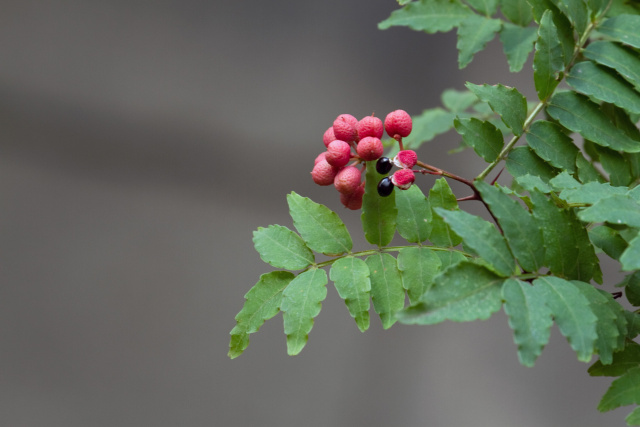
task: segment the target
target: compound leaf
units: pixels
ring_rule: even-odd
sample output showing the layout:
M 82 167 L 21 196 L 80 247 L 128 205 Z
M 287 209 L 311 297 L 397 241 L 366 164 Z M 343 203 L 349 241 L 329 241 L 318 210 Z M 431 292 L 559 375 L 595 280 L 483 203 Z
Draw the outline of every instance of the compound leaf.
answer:
M 449 31 L 453 28 L 459 26 L 463 20 L 474 13 L 471 9 L 458 0 L 419 0 L 407 4 L 401 9 L 393 11 L 389 17 L 378 24 L 378 28 L 382 30 L 390 28 L 392 26 L 407 26 L 412 29 L 418 31 L 424 31 L 428 33 L 443 32 Z
M 336 260 L 333 264 L 330 271 L 330 278 L 333 282 L 341 298 L 345 300 L 346 305 L 351 315 L 354 319 L 360 331 L 364 332 L 369 328 L 370 322 L 369 310 L 370 306 L 370 296 L 371 284 L 369 276 L 369 268 L 363 260 L 350 256 Z
M 377 253 L 366 258 L 365 262 L 369 268 L 370 272 L 371 288 L 371 296 L 375 312 L 379 315 L 384 329 L 390 328 L 396 321 L 395 313 L 404 307 L 405 295 L 400 272 L 398 267 L 396 258 L 386 253 Z
M 583 52 L 585 57 L 600 64 L 614 69 L 625 79 L 637 88 L 640 88 L 640 58 L 631 50 L 623 47 L 616 43 L 605 41 L 596 41 L 588 45 Z
M 287 196 L 290 214 L 293 220 L 294 225 L 309 248 L 317 252 L 329 255 L 339 255 L 343 253 L 348 252 L 352 249 L 352 240 L 344 224 L 337 214 L 325 206 L 314 202 L 310 199 L 293 192 Z
M 640 16 L 636 15 L 623 14 L 608 19 L 601 24 L 597 29 L 599 32 L 608 36 L 619 42 L 632 46 L 636 48 L 640 48 L 640 32 L 638 32 L 638 28 L 640 28 Z
M 558 35 L 557 29 L 553 20 L 553 11 L 547 10 L 543 15 L 539 26 L 533 63 L 534 77 L 534 84 L 540 100 L 545 100 L 554 90 L 559 82 L 559 76 L 564 67 L 564 54 L 562 45 Z
M 559 126 L 551 122 L 539 120 L 532 124 L 526 134 L 527 142 L 529 146 L 539 157 L 555 167 L 571 172 L 575 172 L 575 160 L 579 150 L 570 137 L 565 134 Z
M 253 240 L 256 251 L 260 254 L 261 259 L 272 266 L 289 270 L 297 270 L 305 268 L 313 263 L 315 260 L 313 253 L 306 245 L 302 238 L 297 234 L 286 227 L 278 225 L 271 225 L 266 228 L 260 227 L 253 233 Z
M 599 411 L 604 412 L 612 410 L 618 407 L 633 404 L 640 404 L 640 367 L 636 367 L 629 370 L 619 378 L 613 381 L 612 384 L 603 397 L 598 406 Z
M 325 270 L 313 268 L 301 273 L 290 282 L 283 292 L 281 307 L 283 313 L 284 329 L 287 339 L 288 355 L 297 355 L 304 347 L 308 339 L 308 335 L 314 324 L 314 319 L 319 313 L 321 309 L 321 302 L 326 298 L 327 292 L 326 286 L 328 279 Z
M 419 302 L 421 297 L 427 293 L 433 284 L 435 276 L 439 273 L 442 263 L 439 257 L 429 247 L 408 247 L 400 250 L 397 259 L 398 263 L 398 267 L 401 272 L 403 286 L 407 291 L 411 305 L 415 305 Z
M 457 48 L 459 52 L 458 60 L 460 69 L 465 68 L 472 60 L 475 54 L 483 50 L 488 42 L 492 40 L 497 32 L 501 30 L 502 21 L 498 19 L 493 19 L 474 14 L 468 17 L 461 22 L 458 28 L 458 33 Z
M 240 312 L 236 315 L 235 319 L 237 323 L 230 333 L 231 337 L 228 355 L 232 359 L 238 357 L 247 347 L 249 343 L 249 334 L 257 332 L 265 321 L 273 317 L 279 312 L 282 298 L 283 291 L 292 280 L 295 277 L 293 273 L 285 271 L 275 271 L 261 275 L 259 281 L 249 291 L 245 296 L 245 302 Z
M 366 174 L 365 193 L 363 199 L 361 219 L 366 240 L 370 243 L 380 246 L 384 246 L 389 244 L 394 237 L 396 225 L 397 209 L 395 203 L 395 191 L 386 197 L 381 197 L 377 191 L 377 186 L 379 182 L 384 176 L 377 173 L 374 161 L 367 162 Z
M 452 247 L 456 246 L 462 242 L 461 238 L 455 234 L 439 215 L 433 210 L 438 207 L 450 210 L 458 210 L 458 205 L 457 200 L 445 178 L 441 178 L 436 181 L 429 194 L 429 201 L 432 211 L 432 227 L 429 239 L 435 246 Z
M 431 223 L 432 215 L 429 202 L 417 185 L 413 185 L 409 189 L 396 192 L 396 205 L 398 210 L 397 217 L 397 227 L 399 234 L 409 242 L 415 243 L 419 243 L 427 240 L 431 231 Z
M 469 146 L 473 147 L 474 151 L 486 161 L 491 162 L 497 159 L 504 145 L 504 141 L 502 133 L 494 125 L 489 122 L 473 118 L 466 119 L 462 118 L 456 118 L 454 122 L 455 129 L 463 138 L 465 144 Z
M 509 127 L 515 135 L 521 135 L 523 131 L 523 127 L 527 112 L 527 104 L 526 99 L 517 89 L 501 85 L 476 85 L 468 82 L 465 86 L 483 101 L 488 103 L 492 110 L 500 116 L 505 125 Z
M 510 72 L 520 72 L 533 49 L 537 36 L 537 32 L 535 27 L 523 27 L 508 23 L 503 23 L 503 27 L 500 33 L 500 40 L 503 46 L 503 50 L 506 56 Z

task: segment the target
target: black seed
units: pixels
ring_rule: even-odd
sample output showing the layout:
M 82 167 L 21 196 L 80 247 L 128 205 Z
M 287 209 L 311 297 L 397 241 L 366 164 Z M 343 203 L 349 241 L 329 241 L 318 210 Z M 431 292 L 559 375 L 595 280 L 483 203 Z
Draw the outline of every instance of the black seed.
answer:
M 389 196 L 392 192 L 394 188 L 394 186 L 389 177 L 384 177 L 379 183 L 377 187 L 378 194 L 383 197 L 385 197 Z
M 392 161 L 388 158 L 386 157 L 382 157 L 380 158 L 379 158 L 376 164 L 376 169 L 379 174 L 386 174 L 392 169 L 393 165 Z

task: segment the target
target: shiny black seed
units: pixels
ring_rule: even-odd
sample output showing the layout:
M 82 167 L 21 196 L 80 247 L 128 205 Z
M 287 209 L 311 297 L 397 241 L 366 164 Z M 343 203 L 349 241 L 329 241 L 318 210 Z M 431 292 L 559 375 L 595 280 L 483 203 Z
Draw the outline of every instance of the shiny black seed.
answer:
M 379 195 L 383 197 L 389 196 L 392 192 L 394 188 L 394 186 L 389 177 L 385 177 L 378 183 L 377 190 Z
M 386 174 L 392 169 L 393 165 L 392 160 L 386 157 L 382 157 L 380 158 L 379 158 L 376 164 L 376 169 L 379 174 Z

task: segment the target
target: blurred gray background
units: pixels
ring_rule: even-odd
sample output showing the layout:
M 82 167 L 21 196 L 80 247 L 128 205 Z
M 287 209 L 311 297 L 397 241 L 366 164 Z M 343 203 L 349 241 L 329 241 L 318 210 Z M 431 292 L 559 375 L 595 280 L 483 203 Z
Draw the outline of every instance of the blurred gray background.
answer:
M 2 0 L 0 18 L 0 376 L 0 426 L 604 426 L 624 425 L 627 408 L 602 415 L 595 409 L 610 380 L 591 378 L 557 331 L 534 369 L 520 367 L 504 313 L 484 322 L 417 327 L 397 326 L 384 332 L 376 316 L 368 333 L 360 334 L 332 285 L 306 347 L 298 357 L 287 357 L 281 315 L 266 323 L 240 359 L 227 359 L 229 334 L 246 293 L 268 267 L 252 248 L 252 230 L 275 223 L 291 226 L 285 196 L 292 190 L 336 209 L 346 222 L 359 248 L 364 248 L 358 212 L 343 210 L 333 189 L 316 187 L 308 176 L 315 157 L 323 148 L 321 135 L 339 113 L 380 116 L 400 107 L 413 114 L 440 105 L 439 94 L 448 87 L 462 89 L 465 82 L 514 84 L 533 97 L 529 71 L 510 75 L 497 39 L 462 72 L 457 69 L 454 34 L 424 35 L 400 27 L 380 32 L 375 25 L 398 6 L 391 0 L 260 1 L 226 2 L 211 0 L 123 1 L 54 1 Z M 450 132 L 423 149 L 419 157 L 471 178 L 483 168 L 469 153 L 446 156 L 459 140 Z M 425 176 L 420 184 L 426 192 L 434 180 Z

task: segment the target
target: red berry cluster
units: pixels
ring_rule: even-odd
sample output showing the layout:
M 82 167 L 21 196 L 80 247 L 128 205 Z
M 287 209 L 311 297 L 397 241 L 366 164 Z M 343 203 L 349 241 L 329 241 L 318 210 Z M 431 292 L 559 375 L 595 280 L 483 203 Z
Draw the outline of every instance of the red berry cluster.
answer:
M 311 173 L 313 181 L 321 186 L 333 185 L 340 194 L 341 203 L 349 209 L 356 210 L 361 208 L 364 191 L 364 183 L 361 179 L 365 164 L 360 170 L 357 166 L 364 162 L 380 159 L 384 150 L 381 139 L 385 129 L 388 135 L 401 143 L 402 139 L 410 134 L 412 127 L 412 120 L 408 113 L 402 110 L 397 110 L 388 114 L 383 124 L 379 118 L 372 116 L 365 117 L 359 121 L 353 116 L 348 114 L 342 114 L 338 116 L 324 134 L 322 139 L 327 150 L 316 157 L 314 167 Z M 391 191 L 394 185 L 404 189 L 409 188 L 413 180 L 413 171 L 409 171 L 412 178 L 401 176 L 394 178 L 399 171 L 412 169 L 417 159 L 414 151 L 406 150 L 399 153 L 408 153 L 401 158 L 400 154 L 394 158 L 393 164 L 403 169 L 396 172 L 392 178 Z

